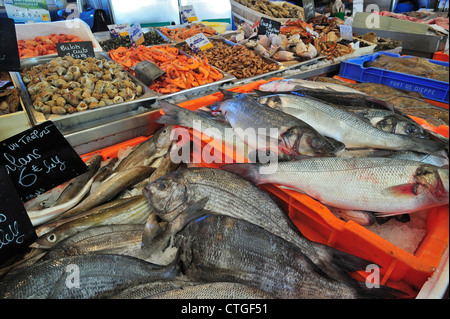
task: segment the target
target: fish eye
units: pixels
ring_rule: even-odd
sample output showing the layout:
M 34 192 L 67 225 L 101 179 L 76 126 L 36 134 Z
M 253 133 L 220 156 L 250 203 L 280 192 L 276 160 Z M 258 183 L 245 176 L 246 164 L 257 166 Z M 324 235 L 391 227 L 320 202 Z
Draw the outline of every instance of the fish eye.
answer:
M 405 130 L 408 133 L 416 133 L 418 132 L 418 128 L 416 126 L 412 125 L 408 125 Z
M 56 242 L 57 238 L 57 235 L 55 233 L 51 233 L 51 234 L 47 236 L 47 240 L 52 243 Z
M 157 185 L 157 189 L 160 190 L 164 190 L 168 187 L 167 186 L 165 183 L 161 182 L 160 181 Z
M 316 149 L 321 148 L 323 147 L 325 143 L 324 142 L 323 140 L 315 137 L 316 138 L 312 138 L 311 142 L 311 146 Z

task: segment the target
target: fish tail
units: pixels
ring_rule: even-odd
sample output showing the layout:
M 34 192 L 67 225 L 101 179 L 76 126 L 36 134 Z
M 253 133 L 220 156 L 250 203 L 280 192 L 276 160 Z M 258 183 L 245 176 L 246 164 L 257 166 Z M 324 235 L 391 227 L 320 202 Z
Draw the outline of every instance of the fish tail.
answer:
M 180 111 L 184 109 L 178 106 L 161 100 L 159 103 L 163 110 L 165 114 L 155 121 L 160 124 L 175 125 L 181 125 Z
M 261 183 L 262 182 L 260 176 L 259 171 L 259 167 L 262 165 L 251 163 L 236 163 L 232 164 L 226 164 L 221 166 L 221 169 L 236 174 L 241 177 L 257 185 Z

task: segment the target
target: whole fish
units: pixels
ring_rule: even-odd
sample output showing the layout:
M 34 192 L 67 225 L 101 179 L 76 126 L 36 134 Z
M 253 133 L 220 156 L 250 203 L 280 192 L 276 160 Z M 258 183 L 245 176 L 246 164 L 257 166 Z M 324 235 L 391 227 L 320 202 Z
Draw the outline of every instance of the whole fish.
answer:
M 149 215 L 152 211 L 150 206 L 142 194 L 141 196 L 136 196 L 130 200 L 118 205 L 101 210 L 95 214 L 91 214 L 83 217 L 77 218 L 69 222 L 62 224 L 51 231 L 37 238 L 35 245 L 40 248 L 50 248 L 62 240 L 82 231 L 96 226 L 118 224 L 144 224 Z
M 162 249 L 167 246 L 167 240 L 184 227 L 187 222 L 197 216 L 188 208 L 198 203 L 200 207 L 212 213 L 224 215 L 242 219 L 259 226 L 284 239 L 294 244 L 301 249 L 306 256 L 322 271 L 332 278 L 346 278 L 347 272 L 364 269 L 370 262 L 334 249 L 328 246 L 313 242 L 305 238 L 298 230 L 286 214 L 269 195 L 258 188 L 251 183 L 236 175 L 219 169 L 205 168 L 180 169 L 149 184 L 145 187 L 143 193 L 158 216 L 169 224 L 160 236 Z M 155 241 L 150 248 L 155 248 L 159 246 Z
M 406 117 L 392 112 L 387 110 L 371 109 L 356 109 L 348 108 L 345 110 L 353 112 L 363 118 L 369 121 L 371 125 L 386 132 L 397 134 L 406 135 L 419 138 L 430 138 L 429 134 L 426 129 L 421 126 L 412 120 Z
M 263 84 L 257 88 L 261 91 L 272 92 L 282 92 L 295 91 L 304 88 L 319 89 L 337 92 L 355 93 L 362 94 L 358 90 L 341 85 L 333 83 L 317 82 L 300 79 L 279 79 L 281 80 L 276 80 Z
M 47 251 L 41 260 L 57 259 L 63 257 L 94 253 L 125 255 L 140 258 L 133 253 L 141 251 L 142 235 L 144 228 L 143 224 L 113 224 L 115 225 L 98 226 L 87 229 L 60 241 Z
M 324 276 L 316 271 L 314 267 L 297 246 L 255 225 L 243 220 L 221 215 L 207 215 L 190 222 L 186 227 L 175 236 L 175 246 L 179 248 L 180 259 L 186 276 L 194 281 L 218 282 L 225 281 L 236 282 L 262 290 L 276 298 L 289 299 L 295 298 L 316 299 L 320 298 L 331 299 L 367 298 L 371 296 L 378 297 L 384 295 L 377 289 L 368 289 L 362 284 L 353 279 L 354 284 L 350 285 Z
M 88 171 L 79 176 L 74 178 L 66 187 L 62 192 L 54 204 L 47 208 L 39 210 L 29 210 L 27 213 L 34 227 L 37 226 L 56 218 L 69 210 L 78 204 L 85 196 L 89 191 L 94 179 L 94 177 L 100 166 L 101 156 L 97 155 L 90 158 L 85 164 L 89 167 Z
M 283 153 L 294 157 L 298 155 L 323 156 L 333 156 L 345 147 L 341 144 L 338 148 L 323 136 L 307 122 L 299 119 L 294 116 L 267 106 L 262 105 L 252 98 L 248 96 L 244 96 L 237 98 L 227 99 L 219 103 L 217 107 L 233 128 L 238 136 L 249 145 L 249 147 L 256 150 L 265 149 L 269 149 L 277 154 Z
M 167 291 L 152 295 L 147 299 L 275 299 L 270 294 L 260 289 L 251 286 L 238 283 L 228 282 L 217 282 L 213 283 L 205 283 L 187 286 Z
M 445 149 L 445 144 L 439 141 L 422 139 L 404 135 L 400 135 L 386 132 L 372 126 L 371 124 L 354 114 L 321 102 L 317 100 L 289 94 L 283 94 L 279 95 L 267 96 L 258 99 L 262 103 L 280 109 L 291 115 L 301 119 L 316 129 L 319 133 L 332 138 L 345 144 L 345 148 L 373 148 L 399 150 L 408 150 L 426 153 L 439 153 Z
M 237 136 L 232 129 L 229 123 L 208 118 L 186 108 L 182 108 L 178 106 L 161 100 L 159 103 L 165 113 L 156 121 L 157 123 L 178 125 L 199 130 L 201 133 L 213 138 L 219 142 L 223 142 L 226 145 L 231 148 L 237 153 L 246 158 L 248 158 L 250 154 L 253 150 L 239 138 Z
M 118 161 L 118 157 L 114 157 L 106 164 L 101 167 L 100 168 L 94 177 L 90 192 L 95 192 L 100 185 L 113 173 L 114 166 L 116 165 Z
M 97 188 L 95 192 L 92 193 L 76 206 L 60 215 L 59 218 L 66 218 L 80 214 L 96 206 L 104 203 L 115 197 L 117 195 L 124 190 L 149 176 L 153 173 L 155 169 L 148 166 L 138 166 L 123 170 L 122 170 L 113 174 L 103 182 L 101 186 Z
M 172 142 L 171 138 L 171 134 L 173 126 L 169 125 L 164 127 L 159 130 L 151 137 L 145 141 L 136 146 L 130 154 L 121 160 L 113 172 L 120 172 L 136 166 L 147 166 L 151 164 L 156 158 L 163 156 L 166 154 Z
M 80 255 L 41 262 L 20 271 L 0 282 L 0 299 L 80 299 L 91 298 L 125 283 L 173 279 L 179 272 L 179 267 L 176 263 L 165 267 L 158 266 L 133 257 L 117 255 Z
M 279 163 L 277 171 L 272 174 L 259 174 L 260 165 L 254 164 L 229 164 L 221 167 L 225 170 L 233 172 L 251 181 L 257 185 L 267 183 L 278 184 L 293 188 L 314 198 L 326 205 L 343 209 L 369 211 L 374 212 L 380 217 L 408 213 L 446 204 L 449 202 L 449 170 L 435 166 L 414 161 L 401 160 L 386 158 L 306 158 L 302 160 Z
M 117 291 L 108 292 L 108 296 L 104 296 L 104 298 L 117 299 L 142 299 L 157 295 L 164 292 L 176 289 L 184 289 L 190 286 L 201 284 L 199 282 L 195 282 L 188 280 L 182 280 L 177 278 L 172 280 L 150 282 L 142 284 L 134 285 L 129 286 L 131 287 L 125 287 L 125 289 L 120 289 L 124 287 L 118 287 Z

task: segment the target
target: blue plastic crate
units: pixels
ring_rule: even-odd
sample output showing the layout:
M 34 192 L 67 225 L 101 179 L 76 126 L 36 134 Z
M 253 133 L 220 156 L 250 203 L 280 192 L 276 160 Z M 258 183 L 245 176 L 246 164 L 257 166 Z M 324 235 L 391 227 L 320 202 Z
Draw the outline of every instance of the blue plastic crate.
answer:
M 373 54 L 347 60 L 341 62 L 340 71 L 339 76 L 361 82 L 369 82 L 383 84 L 398 89 L 419 92 L 426 98 L 445 103 L 449 103 L 449 83 L 445 82 L 413 75 L 392 71 L 371 67 L 364 67 L 364 62 L 373 62 L 381 53 L 393 57 L 402 57 L 399 54 L 387 52 L 378 52 Z M 434 60 L 429 60 L 430 62 L 447 67 L 449 66 L 449 62 Z

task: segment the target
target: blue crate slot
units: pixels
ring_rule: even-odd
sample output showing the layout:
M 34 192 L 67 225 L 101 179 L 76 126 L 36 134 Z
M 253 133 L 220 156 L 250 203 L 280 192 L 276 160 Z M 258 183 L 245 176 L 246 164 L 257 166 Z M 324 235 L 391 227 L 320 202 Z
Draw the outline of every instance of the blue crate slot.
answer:
M 445 82 L 413 75 L 392 71 L 371 67 L 364 67 L 364 62 L 373 62 L 381 53 L 393 57 L 402 57 L 399 54 L 387 52 L 378 52 L 373 54 L 347 60 L 341 62 L 340 71 L 339 76 L 361 82 L 367 82 L 383 84 L 394 88 L 409 91 L 420 92 L 426 98 L 445 103 L 449 103 L 449 83 Z M 428 60 L 431 62 L 440 65 L 448 67 L 450 63 L 436 60 Z

